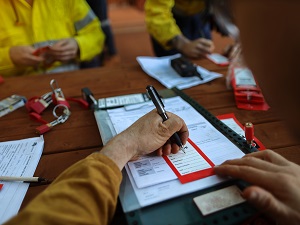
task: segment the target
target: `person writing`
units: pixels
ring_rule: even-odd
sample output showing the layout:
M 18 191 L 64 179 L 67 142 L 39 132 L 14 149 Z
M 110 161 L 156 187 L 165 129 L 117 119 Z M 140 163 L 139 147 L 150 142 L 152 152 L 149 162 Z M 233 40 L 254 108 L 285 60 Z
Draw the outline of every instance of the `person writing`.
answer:
M 109 224 L 114 214 L 120 185 L 122 177 L 121 170 L 129 160 L 138 158 L 138 157 L 152 152 L 156 150 L 158 155 L 174 153 L 178 153 L 179 147 L 175 144 L 168 143 L 169 138 L 177 131 L 184 145 L 188 138 L 188 130 L 183 120 L 172 113 L 168 113 L 169 119 L 163 123 L 161 116 L 154 110 L 141 118 L 126 130 L 114 138 L 99 152 L 93 154 L 73 165 L 59 176 L 43 193 L 38 196 L 23 210 L 14 218 L 5 224 L 39 224 L 86 224 L 84 225 Z
M 188 131 L 184 121 L 172 113 L 168 113 L 169 119 L 163 123 L 161 118 L 155 110 L 141 118 L 126 130 L 111 140 L 99 153 L 95 153 L 80 161 L 65 171 L 42 193 L 33 200 L 15 217 L 5 224 L 35 224 L 37 220 L 39 224 L 109 224 L 115 209 L 121 177 L 120 171 L 128 160 L 157 150 L 158 155 L 174 153 L 178 152 L 179 146 L 169 144 L 167 140 L 177 131 L 184 145 L 188 137 Z M 300 120 L 293 120 L 299 116 L 300 108 L 299 100 L 294 96 L 299 96 L 299 90 L 298 85 L 300 81 L 296 67 L 298 59 L 300 31 L 297 18 L 300 5 L 300 1 L 285 0 L 267 1 L 253 0 L 231 1 L 237 24 L 240 30 L 245 60 L 256 76 L 263 90 L 266 97 L 274 108 L 281 112 L 291 130 L 299 139 L 300 129 Z M 268 150 L 261 152 L 250 154 L 241 159 L 232 160 L 214 168 L 218 175 L 240 178 L 252 184 L 243 191 L 243 197 L 255 206 L 268 215 L 278 224 L 300 225 L 300 166 L 289 161 L 272 151 Z M 271 40 L 276 44 L 276 48 L 266 48 Z
M 214 45 L 211 39 L 211 30 L 209 22 L 205 22 L 204 13 L 206 6 L 205 0 L 194 0 L 190 1 L 180 0 L 147 0 L 145 4 L 146 23 L 149 34 L 150 32 L 152 45 L 156 56 L 166 56 L 181 53 L 188 57 L 194 58 L 198 58 L 210 53 L 214 50 Z
M 22 0 L 5 0 L 0 2 L 1 13 L 0 16 L 2 23 L 0 23 L 0 74 L 4 76 L 22 75 L 31 73 L 52 72 L 59 72 L 79 69 L 79 61 L 88 61 L 92 59 L 102 51 L 104 40 L 104 35 L 100 27 L 100 22 L 84 0 L 48 1 Z

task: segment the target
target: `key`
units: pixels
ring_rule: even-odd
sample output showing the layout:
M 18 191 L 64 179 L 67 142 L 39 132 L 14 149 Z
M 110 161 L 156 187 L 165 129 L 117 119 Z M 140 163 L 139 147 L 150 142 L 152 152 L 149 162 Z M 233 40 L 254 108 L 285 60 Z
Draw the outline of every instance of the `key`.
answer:
M 41 135 L 42 134 L 43 134 L 49 131 L 55 126 L 59 124 L 61 124 L 67 121 L 68 117 L 69 119 L 70 112 L 68 111 L 69 112 L 65 113 L 59 117 L 55 120 L 47 124 L 44 124 L 36 128 L 36 132 Z

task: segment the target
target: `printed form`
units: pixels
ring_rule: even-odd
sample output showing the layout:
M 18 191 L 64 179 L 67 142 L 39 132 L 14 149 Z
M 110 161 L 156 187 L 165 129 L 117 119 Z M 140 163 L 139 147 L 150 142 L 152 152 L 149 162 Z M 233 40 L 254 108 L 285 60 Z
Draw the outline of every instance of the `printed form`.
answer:
M 0 176 L 14 176 L 21 177 L 19 176 L 29 177 L 33 176 L 43 151 L 44 141 L 42 135 L 41 137 L 25 139 L 22 140 L 3 142 L 0 143 Z M 17 214 L 27 191 L 30 183 L 16 182 L 8 182 L 0 181 L 3 186 L 0 192 L 0 224 L 2 224 L 13 216 Z
M 149 156 L 147 163 L 138 164 L 138 168 L 133 162 L 129 162 L 125 167 L 139 202 L 141 206 L 146 206 L 184 194 L 190 193 L 216 184 L 225 180 L 218 177 L 213 176 L 187 183 L 183 185 L 181 184 L 172 170 L 164 165 L 166 162 L 161 161 L 163 157 Z M 195 144 L 210 160 L 214 165 L 218 165 L 229 159 L 240 158 L 245 154 L 214 127 L 188 103 L 184 101 L 181 97 L 177 96 L 172 98 L 164 99 L 165 106 L 166 111 L 171 112 L 179 116 L 184 120 L 188 127 L 191 139 Z M 120 133 L 142 116 L 154 109 L 154 105 L 147 103 L 141 103 L 128 108 L 120 108 L 107 111 L 117 133 Z M 136 171 L 141 169 L 144 168 L 144 171 Z M 144 161 L 144 158 L 139 159 Z M 179 154 L 177 157 L 181 157 Z
M 143 70 L 150 76 L 157 80 L 162 84 L 168 88 L 176 87 L 179 89 L 184 89 L 192 87 L 201 84 L 206 83 L 223 76 L 221 74 L 209 71 L 202 67 L 197 66 L 197 70 L 202 76 L 203 80 L 196 76 L 190 77 L 182 77 L 172 68 L 170 63 L 171 59 L 180 57 L 180 54 L 170 56 L 162 57 L 142 57 L 144 56 L 137 57 L 137 60 Z

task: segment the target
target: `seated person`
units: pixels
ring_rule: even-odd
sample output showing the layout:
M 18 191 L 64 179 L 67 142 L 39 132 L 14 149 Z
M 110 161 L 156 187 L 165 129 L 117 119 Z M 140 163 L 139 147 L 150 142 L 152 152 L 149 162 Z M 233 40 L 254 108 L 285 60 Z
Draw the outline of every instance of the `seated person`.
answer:
M 79 68 L 79 61 L 88 61 L 92 59 L 102 51 L 104 40 L 104 35 L 101 30 L 99 21 L 87 4 L 84 0 L 78 0 L 72 1 L 68 0 L 62 1 L 58 0 L 48 1 L 22 0 L 23 1 L 9 0 L 0 1 L 1 14 L 0 18 L 3 22 L 0 25 L 0 74 L 4 76 L 20 75 L 32 73 L 51 72 L 59 72 L 77 69 Z M 37 53 L 36 49 L 49 46 L 48 51 Z
M 6 225 L 19 224 L 46 224 L 98 224 L 104 225 L 109 224 L 115 210 L 121 177 L 121 170 L 128 160 L 157 150 L 158 155 L 176 153 L 180 149 L 175 145 L 170 145 L 167 141 L 174 132 L 178 131 L 183 142 L 185 145 L 188 135 L 187 127 L 181 119 L 172 113 L 168 113 L 170 119 L 164 122 L 155 110 L 141 118 L 126 130 L 111 140 L 99 153 L 95 153 L 80 161 L 65 171 L 42 193 L 33 200 L 15 217 L 6 223 Z M 297 68 L 300 31 L 297 18 L 300 5 L 300 1 L 282 0 L 273 1 L 233 0 L 232 2 L 236 15 L 236 20 L 241 32 L 241 42 L 243 46 L 245 59 L 250 67 L 254 72 L 266 96 L 272 105 L 285 115 L 286 121 L 289 126 L 299 138 L 300 128 L 300 122 L 297 118 L 300 111 L 300 101 L 294 96 L 299 96 L 299 90 L 298 85 L 300 81 Z M 243 197 L 271 217 L 278 225 L 283 224 L 295 225 L 300 223 L 300 166 L 290 162 L 272 151 L 268 150 L 248 155 L 243 158 L 226 162 L 222 165 L 215 168 L 215 172 L 220 175 L 240 178 L 253 184 L 243 191 Z M 278 45 L 274 48 L 261 48 L 269 45 L 270 40 Z M 289 22 L 289 26 L 282 22 L 282 17 Z
M 204 10 L 205 12 L 206 5 L 205 0 L 193 0 L 189 1 L 183 0 L 147 0 L 145 4 L 146 22 L 148 30 L 151 36 L 152 45 L 156 56 L 166 56 L 181 53 L 188 57 L 197 58 L 204 56 L 214 50 L 214 45 L 211 39 L 211 31 L 210 24 L 206 20 Z

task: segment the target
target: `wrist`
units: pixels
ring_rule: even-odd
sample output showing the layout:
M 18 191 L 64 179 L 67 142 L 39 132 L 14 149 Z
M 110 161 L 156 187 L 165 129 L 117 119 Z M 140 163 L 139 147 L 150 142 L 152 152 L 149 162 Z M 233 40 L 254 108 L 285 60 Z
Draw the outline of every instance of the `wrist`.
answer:
M 115 162 L 121 171 L 122 169 L 126 163 L 136 155 L 137 149 L 136 145 L 132 138 L 130 137 L 131 133 L 127 132 L 122 132 L 122 133 L 113 138 L 100 152 L 100 153 L 105 155 Z
M 185 37 L 186 36 L 180 35 L 178 35 L 172 39 L 171 42 L 172 46 L 179 51 L 182 52 L 183 49 L 186 44 L 190 43 L 190 40 Z

